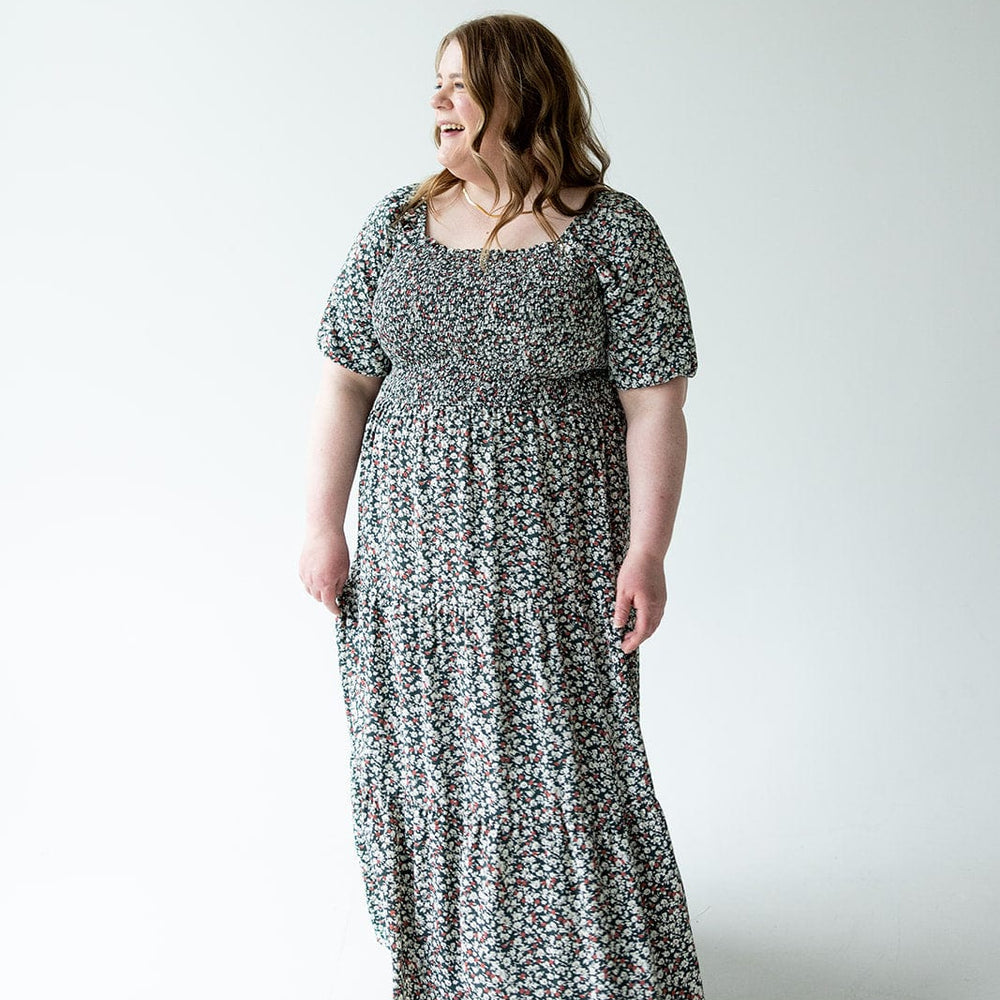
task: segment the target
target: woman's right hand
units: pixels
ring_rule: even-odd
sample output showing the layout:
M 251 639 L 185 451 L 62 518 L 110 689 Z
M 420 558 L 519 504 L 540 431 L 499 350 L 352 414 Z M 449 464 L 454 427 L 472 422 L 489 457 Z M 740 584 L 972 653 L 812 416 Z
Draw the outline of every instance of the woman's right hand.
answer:
M 327 530 L 307 536 L 300 558 L 299 575 L 306 589 L 316 600 L 322 602 L 337 618 L 343 614 L 337 601 L 347 577 L 350 561 L 348 546 L 343 531 Z

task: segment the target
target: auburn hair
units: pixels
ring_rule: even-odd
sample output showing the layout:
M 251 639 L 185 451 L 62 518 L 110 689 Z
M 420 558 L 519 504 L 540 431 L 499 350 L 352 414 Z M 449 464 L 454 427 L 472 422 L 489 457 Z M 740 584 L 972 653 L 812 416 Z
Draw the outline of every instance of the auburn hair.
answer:
M 451 40 L 457 41 L 463 53 L 465 90 L 482 110 L 483 120 L 471 138 L 472 157 L 493 184 L 496 200 L 501 196 L 498 178 L 479 152 L 484 134 L 500 104 L 509 109 L 507 120 L 502 122 L 501 149 L 510 196 L 485 244 L 480 262 L 485 266 L 491 244 L 501 228 L 521 214 L 526 196 L 534 182 L 542 184 L 531 205 L 532 212 L 553 240 L 559 237 L 541 210 L 549 202 L 563 215 L 574 216 L 589 210 L 597 191 L 606 187 L 604 179 L 611 157 L 596 136 L 591 126 L 592 106 L 590 95 L 566 49 L 550 29 L 531 17 L 515 14 L 493 14 L 465 21 L 446 34 L 437 48 L 435 69 Z M 432 199 L 463 181 L 446 168 L 422 181 L 398 214 L 404 215 L 425 200 L 430 208 Z M 576 211 L 564 203 L 559 192 L 565 187 L 592 188 L 584 204 Z M 440 146 L 440 129 L 435 125 L 433 139 Z

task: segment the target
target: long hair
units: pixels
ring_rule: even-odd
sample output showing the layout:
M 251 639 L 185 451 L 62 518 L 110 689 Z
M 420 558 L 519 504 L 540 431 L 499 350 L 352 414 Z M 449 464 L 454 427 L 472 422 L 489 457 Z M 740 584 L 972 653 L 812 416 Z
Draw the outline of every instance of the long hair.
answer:
M 465 89 L 482 110 L 484 118 L 472 137 L 472 157 L 493 184 L 495 200 L 500 198 L 499 180 L 479 152 L 482 138 L 500 102 L 510 110 L 508 119 L 502 123 L 501 150 L 510 196 L 484 246 L 480 264 L 485 265 L 491 244 L 503 226 L 520 215 L 528 191 L 537 180 L 542 187 L 531 203 L 532 212 L 553 240 L 559 237 L 541 210 L 548 201 L 563 215 L 574 216 L 589 210 L 597 191 L 605 187 L 604 178 L 611 157 L 596 136 L 591 126 L 592 106 L 590 95 L 564 46 L 549 29 L 533 18 L 515 14 L 495 14 L 467 20 L 442 37 L 435 59 L 436 69 L 448 44 L 455 39 L 463 52 Z M 458 184 L 462 180 L 445 168 L 423 181 L 400 211 L 400 216 Z M 578 186 L 592 188 L 581 209 L 573 210 L 560 199 L 561 188 Z M 440 145 L 440 130 L 435 124 L 433 136 L 435 145 Z

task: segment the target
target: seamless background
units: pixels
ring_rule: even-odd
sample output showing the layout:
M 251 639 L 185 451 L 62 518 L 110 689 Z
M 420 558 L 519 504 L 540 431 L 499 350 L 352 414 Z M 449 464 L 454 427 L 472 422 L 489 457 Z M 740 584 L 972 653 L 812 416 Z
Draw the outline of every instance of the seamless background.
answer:
M 140 3 L 6 0 L 0 14 L 0 234 L 3 616 L 0 644 L 0 993 L 15 1000 L 379 999 L 390 996 L 390 965 L 368 925 L 350 826 L 346 722 L 334 657 L 333 620 L 298 581 L 307 421 L 322 361 L 314 340 L 327 292 L 370 205 L 389 189 L 436 171 L 429 104 L 436 42 L 456 22 L 497 8 L 426 3 L 193 0 Z M 689 390 L 690 459 L 668 570 L 668 615 L 642 650 L 643 718 L 652 770 L 685 881 L 709 1000 L 989 1000 L 997 995 L 998 763 L 997 297 L 1000 7 L 983 2 L 588 2 L 555 0 L 514 8 L 544 21 L 566 42 L 593 94 L 598 129 L 613 155 L 608 182 L 638 197 L 656 216 L 684 275 L 702 365 Z

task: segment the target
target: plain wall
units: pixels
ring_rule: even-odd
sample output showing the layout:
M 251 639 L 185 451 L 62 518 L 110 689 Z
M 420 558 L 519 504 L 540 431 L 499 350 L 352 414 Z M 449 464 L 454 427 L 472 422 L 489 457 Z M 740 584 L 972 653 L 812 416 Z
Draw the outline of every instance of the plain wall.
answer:
M 314 340 L 328 290 L 369 207 L 388 190 L 436 171 L 430 102 L 436 42 L 456 22 L 494 9 L 447 4 L 272 2 L 6 2 L 0 17 L 3 479 L 0 713 L 0 993 L 15 1000 L 387 999 L 390 962 L 369 928 L 349 818 L 346 719 L 334 657 L 333 620 L 298 581 L 308 416 L 323 361 Z M 513 8 L 541 19 L 565 41 L 587 82 L 612 163 L 607 182 L 636 196 L 656 217 L 685 277 L 701 365 L 688 394 L 689 462 L 667 573 L 669 602 L 662 628 L 642 648 L 642 712 L 651 767 L 687 890 L 708 1000 L 992 1000 L 1000 991 L 995 925 L 998 885 L 997 346 L 999 6 L 972 2 L 552 3 Z

